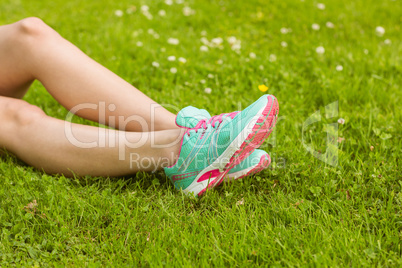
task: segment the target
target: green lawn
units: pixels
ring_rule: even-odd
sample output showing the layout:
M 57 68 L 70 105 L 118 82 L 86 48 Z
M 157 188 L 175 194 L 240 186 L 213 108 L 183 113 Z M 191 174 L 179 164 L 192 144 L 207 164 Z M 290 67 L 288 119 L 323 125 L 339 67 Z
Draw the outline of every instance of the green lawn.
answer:
M 204 108 L 215 114 L 244 108 L 263 94 L 257 87 L 263 83 L 270 88 L 266 93 L 276 95 L 280 105 L 280 118 L 275 131 L 262 147 L 271 154 L 273 161 L 271 168 L 257 175 L 219 187 L 198 200 L 187 197 L 176 191 L 162 172 L 154 174 L 140 173 L 124 178 L 83 178 L 71 179 L 43 174 L 10 156 L 0 158 L 0 267 L 17 266 L 170 266 L 242 266 L 251 265 L 274 266 L 402 266 L 401 87 L 401 1 L 345 0 L 324 2 L 325 8 L 310 0 L 262 0 L 234 1 L 186 0 L 168 5 L 164 1 L 128 0 L 115 1 L 1 0 L 0 5 L 0 24 L 7 24 L 29 16 L 39 17 L 92 57 L 174 112 L 188 105 Z M 41 84 L 36 82 L 24 99 L 40 107 L 49 115 L 63 119 L 68 112 L 51 98 Z M 337 144 L 339 149 L 337 165 L 333 166 L 319 160 L 306 150 L 305 146 L 324 152 L 331 149 L 335 153 Z M 337 139 L 330 139 L 330 146 L 326 145 L 328 125 L 336 123 L 341 117 L 346 121 L 338 126 Z M 334 117 L 326 118 L 325 106 L 338 102 L 339 110 Z M 305 121 L 318 110 L 322 120 L 303 128 Z M 241 41 L 241 47 L 231 46 L 232 36 Z M 179 45 L 168 44 L 168 38 L 178 38 Z M 215 37 L 214 45 L 200 40 L 203 36 L 210 42 Z M 89 124 L 90 122 L 75 118 L 75 122 Z M 177 61 L 168 61 L 168 56 L 175 56 Z M 178 57 L 186 58 L 186 63 L 179 62 Z M 201 46 L 207 47 L 209 51 L 201 51 Z

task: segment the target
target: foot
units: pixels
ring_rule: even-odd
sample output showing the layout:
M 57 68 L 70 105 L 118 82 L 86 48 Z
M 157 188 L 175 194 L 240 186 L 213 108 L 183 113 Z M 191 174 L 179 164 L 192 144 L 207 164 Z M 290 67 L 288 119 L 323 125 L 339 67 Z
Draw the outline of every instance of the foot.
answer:
M 194 114 L 194 107 L 188 107 L 180 111 L 176 118 L 176 123 L 178 126 L 186 129 L 182 142 L 181 149 L 177 163 L 170 167 L 165 168 L 165 172 L 172 181 L 177 189 L 181 189 L 186 193 L 192 193 L 198 196 L 202 195 L 207 189 L 219 185 L 228 172 L 235 166 L 250 155 L 268 136 L 271 132 L 276 122 L 278 110 L 278 104 L 276 98 L 270 95 L 264 95 L 258 100 L 243 111 L 226 114 L 217 115 L 207 120 L 203 119 L 199 120 L 200 114 Z M 199 122 L 192 128 L 195 121 Z

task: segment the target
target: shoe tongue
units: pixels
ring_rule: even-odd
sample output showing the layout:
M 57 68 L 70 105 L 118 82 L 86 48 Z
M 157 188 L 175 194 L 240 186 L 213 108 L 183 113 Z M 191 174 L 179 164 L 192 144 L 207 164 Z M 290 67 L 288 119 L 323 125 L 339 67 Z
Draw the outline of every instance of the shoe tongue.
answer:
M 199 121 L 203 119 L 208 119 L 211 117 L 209 113 L 206 110 L 197 108 L 192 106 L 188 106 L 180 111 L 177 115 L 176 118 L 176 124 L 181 127 L 190 128 L 194 128 Z

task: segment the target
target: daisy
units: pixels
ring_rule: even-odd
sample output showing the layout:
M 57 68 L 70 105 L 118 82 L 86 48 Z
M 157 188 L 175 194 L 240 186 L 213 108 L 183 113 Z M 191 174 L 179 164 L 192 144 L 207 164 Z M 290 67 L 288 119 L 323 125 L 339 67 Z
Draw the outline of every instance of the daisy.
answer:
M 385 32 L 385 29 L 381 26 L 377 26 L 375 30 L 378 37 L 379 36 L 383 36 Z
M 178 61 L 182 63 L 186 63 L 187 60 L 185 58 L 181 57 L 180 56 L 178 60 L 180 60 Z
M 166 11 L 164 10 L 159 10 L 158 15 L 161 16 L 166 16 Z
M 123 11 L 121 10 L 116 10 L 114 14 L 118 17 L 122 17 L 123 15 Z
M 282 48 L 283 47 L 287 47 L 288 46 L 287 42 L 283 41 L 281 43 Z
M 312 23 L 312 29 L 316 31 L 318 31 L 320 28 L 319 24 L 314 23 L 313 25 Z
M 159 63 L 154 61 L 153 63 L 152 61 L 152 66 L 156 68 L 159 68 L 160 66 L 160 64 Z
M 276 55 L 274 54 L 270 54 L 269 57 L 269 61 L 272 62 L 276 61 L 277 59 Z
M 384 42 L 385 45 L 390 45 L 392 43 L 390 39 L 385 39 Z
M 178 45 L 179 44 L 179 40 L 175 38 L 169 38 L 167 42 L 172 45 Z
M 290 32 L 289 30 L 291 29 L 289 29 L 284 27 L 280 29 L 280 31 L 282 34 L 286 34 Z
M 325 52 L 325 50 L 323 46 L 320 46 L 316 48 L 316 53 L 319 54 L 324 54 Z
M 338 121 L 338 123 L 343 125 L 345 123 L 345 119 L 341 118 L 339 118 Z
M 167 60 L 168 58 L 168 61 L 175 61 L 176 59 L 176 57 L 174 56 L 168 56 Z
M 250 58 L 255 59 L 256 58 L 256 54 L 252 52 L 249 54 L 249 56 Z
M 208 47 L 203 45 L 203 46 L 200 47 L 200 50 L 204 52 L 207 52 L 209 50 Z
M 324 10 L 325 8 L 325 4 L 321 3 L 317 3 L 317 8 L 321 10 Z
M 205 88 L 204 91 L 206 94 L 211 94 L 212 90 L 211 88 Z
M 223 39 L 220 37 L 216 38 L 213 38 L 211 41 L 211 45 L 216 47 L 220 46 L 223 42 Z
M 215 77 L 214 76 L 213 74 L 208 74 L 208 76 L 207 77 L 211 79 Z
M 177 68 L 173 67 L 170 69 L 170 72 L 174 74 L 177 73 Z
M 221 65 L 222 63 L 223 65 L 223 60 L 221 59 L 219 59 L 216 63 Z
M 205 84 L 207 82 L 205 81 L 207 80 L 204 79 L 200 80 L 201 85 L 202 84 Z
M 341 65 L 337 65 L 336 68 L 336 70 L 340 72 L 341 71 L 343 70 L 343 66 Z
M 328 21 L 327 23 L 326 21 L 326 27 L 329 28 L 334 28 L 334 24 L 333 23 Z
M 135 44 L 139 47 L 142 47 L 143 45 L 144 44 L 140 41 L 139 41 Z
M 173 0 L 165 0 L 165 4 L 170 5 L 174 4 L 173 3 Z
M 191 9 L 192 8 L 185 6 L 187 7 L 184 7 L 182 11 L 183 11 L 183 15 L 185 16 L 189 16 L 195 14 L 195 10 Z

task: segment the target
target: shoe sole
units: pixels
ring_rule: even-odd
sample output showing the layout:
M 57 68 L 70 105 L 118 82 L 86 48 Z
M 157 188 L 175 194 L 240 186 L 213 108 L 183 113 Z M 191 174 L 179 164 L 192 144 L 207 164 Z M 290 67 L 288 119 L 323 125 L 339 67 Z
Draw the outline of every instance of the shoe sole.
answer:
M 205 193 L 207 189 L 210 189 L 217 186 L 222 183 L 224 178 L 231 169 L 250 155 L 253 151 L 259 147 L 270 134 L 277 121 L 277 115 L 279 110 L 279 106 L 277 100 L 274 96 L 268 95 L 266 105 L 257 113 L 246 127 L 239 134 L 222 154 L 209 166 L 202 171 L 197 177 L 192 184 L 191 184 L 183 191 L 186 193 L 192 193 L 199 197 Z M 212 172 L 218 169 L 223 171 L 217 176 L 212 177 L 208 180 L 198 182 L 197 180 L 202 176 L 208 172 Z

